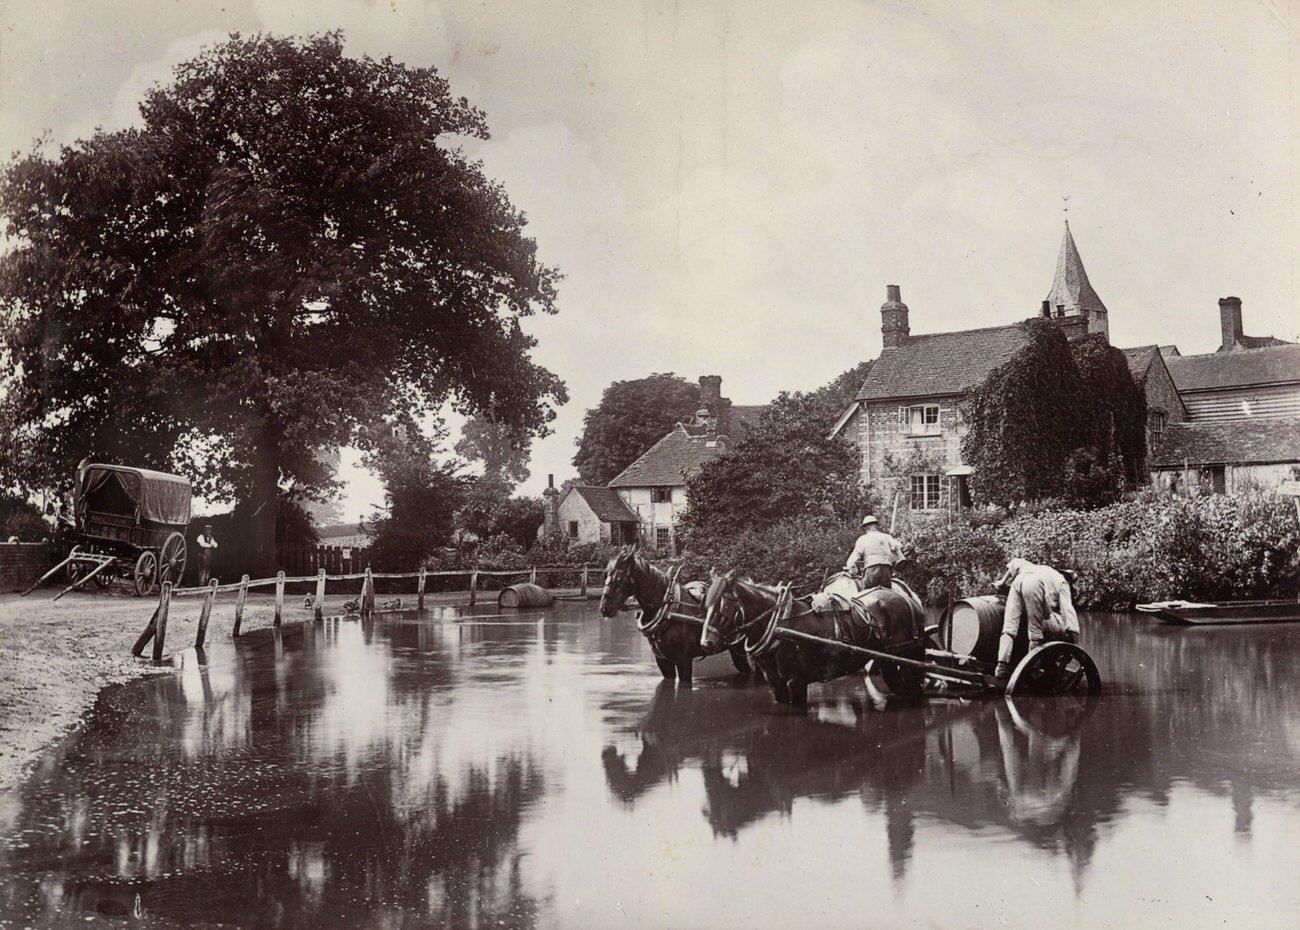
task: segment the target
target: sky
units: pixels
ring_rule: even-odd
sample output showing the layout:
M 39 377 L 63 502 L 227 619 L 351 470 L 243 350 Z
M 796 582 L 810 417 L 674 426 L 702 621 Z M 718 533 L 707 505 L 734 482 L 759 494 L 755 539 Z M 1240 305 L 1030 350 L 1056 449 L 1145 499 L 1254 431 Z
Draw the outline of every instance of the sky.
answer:
M 612 381 L 662 372 L 721 375 L 724 394 L 739 404 L 765 403 L 782 390 L 813 390 L 880 350 L 880 308 L 887 284 L 900 284 L 914 334 L 1003 324 L 1034 315 L 1048 293 L 1067 215 L 1091 281 L 1108 308 L 1114 345 L 1177 344 L 1185 354 L 1218 348 L 1218 297 L 1241 297 L 1247 333 L 1300 339 L 1300 183 L 1295 156 L 1300 149 L 1300 0 L 1129 0 L 1125 3 L 1006 0 L 999 2 L 563 2 L 382 0 L 200 0 L 8 2 L 0 4 L 0 150 L 28 149 L 38 135 L 56 144 L 137 122 L 137 101 L 179 63 L 233 31 L 305 34 L 342 28 L 349 52 L 434 67 L 487 115 L 493 137 L 470 148 L 528 217 L 542 260 L 563 272 L 557 316 L 530 319 L 537 360 L 565 380 L 572 400 L 558 412 L 553 435 L 535 443 L 526 494 L 574 475 L 571 459 L 584 414 Z M 382 488 L 344 453 L 345 516 L 359 518 L 382 500 Z

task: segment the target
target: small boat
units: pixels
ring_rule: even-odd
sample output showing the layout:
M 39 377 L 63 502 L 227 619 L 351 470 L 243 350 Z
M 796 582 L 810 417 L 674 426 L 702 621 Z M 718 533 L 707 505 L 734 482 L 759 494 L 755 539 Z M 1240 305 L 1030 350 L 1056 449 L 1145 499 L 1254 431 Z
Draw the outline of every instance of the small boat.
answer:
M 1232 601 L 1218 602 L 1193 602 L 1178 600 L 1135 605 L 1138 611 L 1154 614 L 1167 623 L 1182 625 L 1217 625 L 1295 622 L 1300 621 L 1300 600 L 1284 600 Z

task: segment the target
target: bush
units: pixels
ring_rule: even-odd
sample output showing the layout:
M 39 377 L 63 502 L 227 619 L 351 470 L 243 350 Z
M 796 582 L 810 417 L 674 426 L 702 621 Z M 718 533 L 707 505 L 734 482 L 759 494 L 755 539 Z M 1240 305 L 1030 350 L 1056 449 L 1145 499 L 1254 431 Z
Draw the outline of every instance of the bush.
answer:
M 907 542 L 911 561 L 900 568 L 899 573 L 929 605 L 944 605 L 949 599 L 991 593 L 995 580 L 1003 573 L 1008 556 L 1003 546 L 985 524 L 958 522 L 950 526 L 935 524 L 920 526 Z
M 709 568 L 732 569 L 766 583 L 791 582 L 799 587 L 817 584 L 830 572 L 838 571 L 852 549 L 858 533 L 856 526 L 823 517 L 799 516 L 782 520 L 764 527 L 747 529 L 725 539 L 714 538 L 708 548 L 688 549 L 684 556 L 683 578 L 707 578 Z

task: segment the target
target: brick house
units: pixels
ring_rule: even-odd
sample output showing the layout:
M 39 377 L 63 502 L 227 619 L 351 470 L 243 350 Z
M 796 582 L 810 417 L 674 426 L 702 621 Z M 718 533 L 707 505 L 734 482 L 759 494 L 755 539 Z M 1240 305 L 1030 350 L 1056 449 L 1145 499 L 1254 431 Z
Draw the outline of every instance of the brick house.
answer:
M 677 553 L 676 523 L 686 506 L 686 481 L 707 462 L 726 453 L 733 444 L 743 439 L 748 427 L 764 410 L 765 406 L 738 406 L 721 396 L 721 376 L 700 376 L 701 408 L 690 422 L 678 424 L 608 484 L 616 492 L 628 509 L 635 513 L 640 541 L 664 553 Z

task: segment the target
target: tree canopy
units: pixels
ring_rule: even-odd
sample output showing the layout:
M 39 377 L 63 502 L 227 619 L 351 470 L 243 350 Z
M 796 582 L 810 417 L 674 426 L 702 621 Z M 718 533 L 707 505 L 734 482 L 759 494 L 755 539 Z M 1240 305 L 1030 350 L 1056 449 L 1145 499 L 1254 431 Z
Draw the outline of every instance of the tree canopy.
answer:
M 0 416 L 0 477 L 31 486 L 51 486 L 85 455 L 182 471 L 204 495 L 249 500 L 262 521 L 253 562 L 268 560 L 276 488 L 307 496 L 330 482 L 318 451 L 358 440 L 361 426 L 391 416 L 433 414 L 447 401 L 466 414 L 481 414 L 523 436 L 543 435 L 566 394 L 560 379 L 533 362 L 521 320 L 536 312 L 554 313 L 557 271 L 542 264 L 507 193 L 457 147 L 458 138 L 487 138 L 485 115 L 451 91 L 434 69 L 345 56 L 340 33 L 301 39 L 235 36 L 176 68 L 173 81 L 146 94 L 140 128 L 94 135 L 47 158 L 38 150 L 9 164 L 0 185 L 0 229 L 15 245 L 0 263 L 0 361 L 6 362 Z
M 700 406 L 699 387 L 670 373 L 657 373 L 641 379 L 613 382 L 603 393 L 600 403 L 585 414 L 583 430 L 573 462 L 585 483 L 603 485 L 616 476 L 661 438 L 678 422 L 690 419 Z
M 866 489 L 862 486 L 857 453 L 845 440 L 829 438 L 828 412 L 831 407 L 826 396 L 818 392 L 811 394 L 782 394 L 771 404 L 732 451 L 706 463 L 687 483 L 688 507 L 680 522 L 691 548 L 707 547 L 705 540 L 725 537 L 797 517 L 816 517 L 839 521 L 853 521 L 867 505 Z

